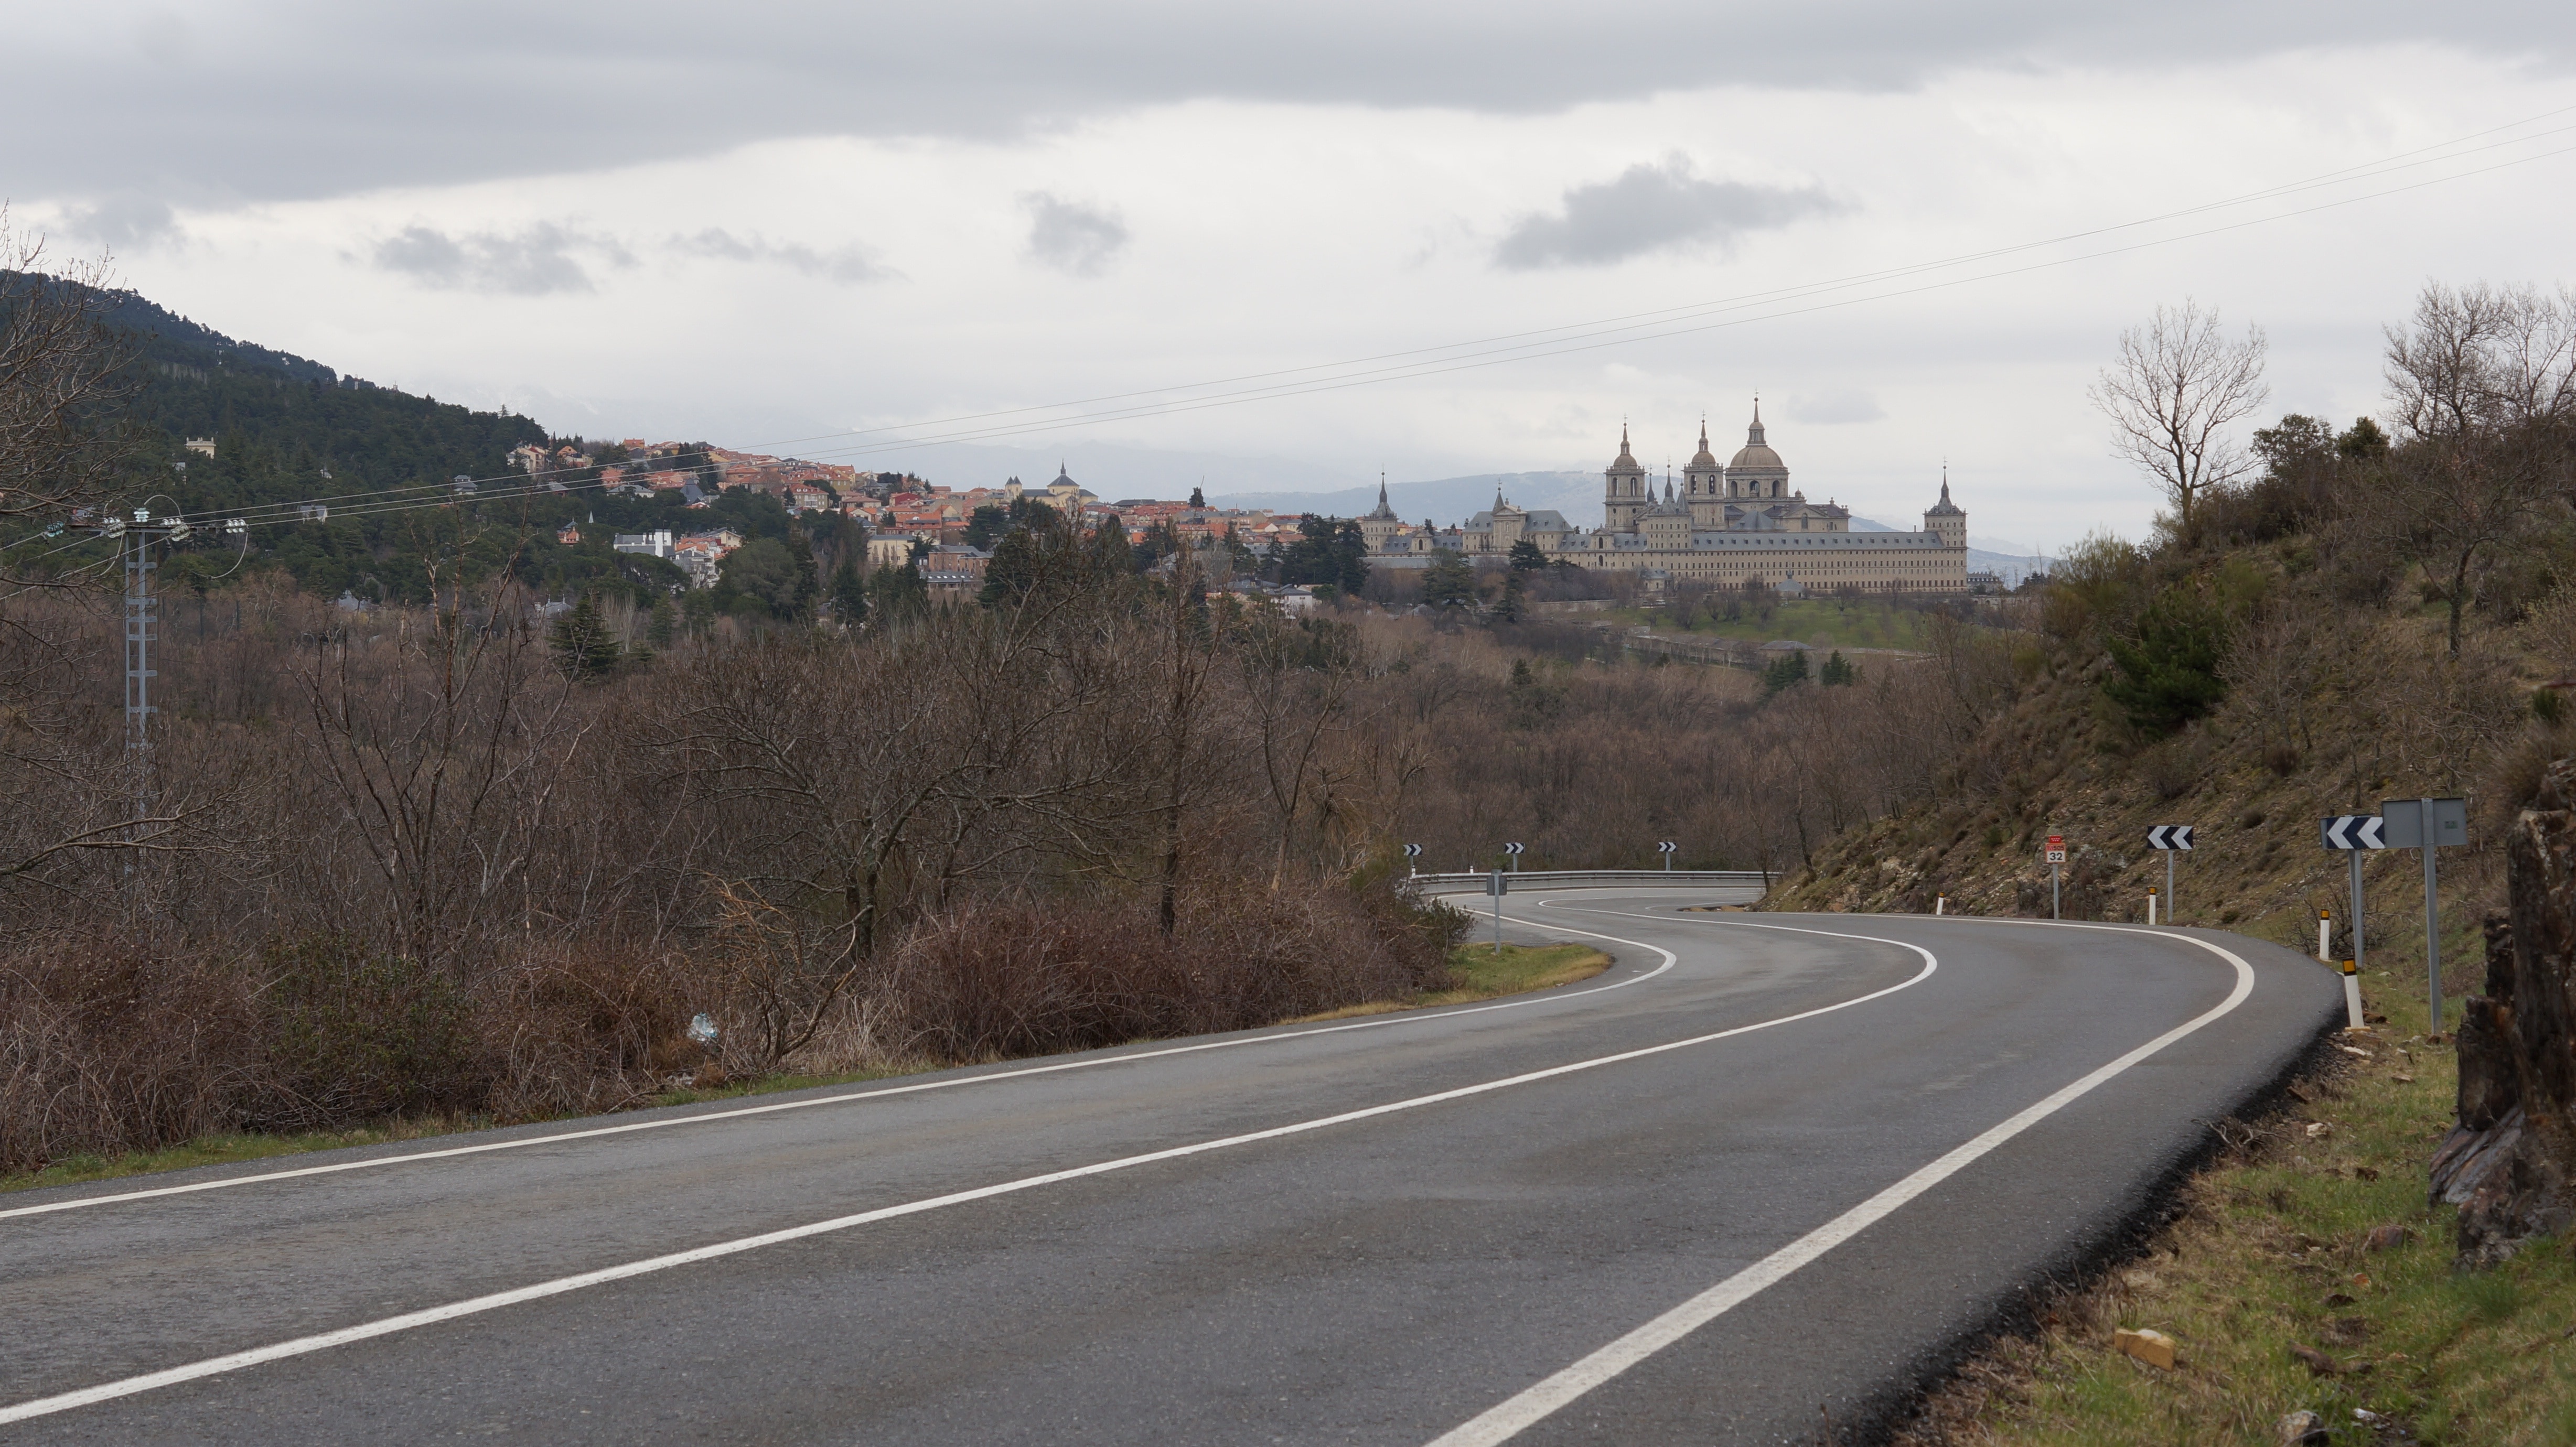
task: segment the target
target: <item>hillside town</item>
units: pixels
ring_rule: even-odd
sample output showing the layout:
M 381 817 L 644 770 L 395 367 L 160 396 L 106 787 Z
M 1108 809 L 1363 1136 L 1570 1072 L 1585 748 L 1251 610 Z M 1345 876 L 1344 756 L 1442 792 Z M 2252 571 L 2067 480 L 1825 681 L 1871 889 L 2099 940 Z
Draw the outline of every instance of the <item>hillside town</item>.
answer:
M 1797 595 L 1810 592 L 1944 594 L 1992 590 L 1997 579 L 1967 572 L 1966 513 L 1952 501 L 1946 470 L 1919 531 L 1853 531 L 1850 509 L 1791 488 L 1789 468 L 1768 441 L 1757 403 L 1742 447 L 1723 465 L 1714 456 L 1705 423 L 1679 489 L 1668 476 L 1659 495 L 1622 430 L 1617 456 L 1604 471 L 1604 524 L 1585 530 L 1555 510 L 1519 508 L 1498 492 L 1492 506 L 1450 526 L 1400 519 L 1382 481 L 1376 509 L 1355 520 L 1209 505 L 1204 500 L 1103 499 L 1060 467 L 1055 479 L 1035 488 L 1012 476 L 999 486 L 956 489 L 914 476 L 691 444 L 627 439 L 588 455 L 572 445 L 518 447 L 510 461 L 533 478 L 571 477 L 613 493 L 646 498 L 676 489 L 690 508 L 708 508 L 714 494 L 739 487 L 775 498 L 791 516 L 833 512 L 865 527 L 870 566 L 918 564 L 932 591 L 963 591 L 980 585 L 994 539 L 1032 504 L 1053 509 L 1088 530 L 1114 522 L 1131 538 L 1164 533 L 1180 546 L 1260 560 L 1309 535 L 1311 522 L 1353 526 L 1370 568 L 1426 569 L 1444 555 L 1496 563 L 1507 558 L 1634 575 L 1644 593 L 1659 594 L 1678 582 Z M 744 542 L 732 528 L 617 534 L 614 548 L 671 560 L 701 589 L 715 586 L 723 558 Z

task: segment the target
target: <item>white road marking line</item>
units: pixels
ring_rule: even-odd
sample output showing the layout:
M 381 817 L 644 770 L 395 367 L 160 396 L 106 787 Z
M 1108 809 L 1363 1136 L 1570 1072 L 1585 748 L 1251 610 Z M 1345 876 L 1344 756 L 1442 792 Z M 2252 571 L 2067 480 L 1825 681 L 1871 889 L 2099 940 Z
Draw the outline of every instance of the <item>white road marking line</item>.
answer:
M 918 1213 L 1398 1113 L 1683 1049 L 1849 1009 L 1910 987 L 1933 975 L 1939 966 L 1931 951 L 1903 942 L 1849 934 L 1843 937 L 1899 946 L 1923 957 L 1923 968 L 1907 980 L 1852 999 L 1769 1020 L 1314 1119 L 1013 1180 L 718 1243 L 424 1309 L 0 1408 L 0 1425 L 12 1423 L 609 1283 Z M 1643 942 L 1596 934 L 1592 937 L 1661 953 L 1668 969 L 1677 959 L 1672 952 Z
M 2236 986 L 2221 1004 L 2118 1058 L 1989 1129 L 1739 1273 L 1698 1294 L 1434 1440 L 1427 1447 L 1495 1447 L 1772 1286 L 2068 1104 L 2150 1056 L 2233 1011 L 2252 992 L 2253 968 L 2233 951 L 2194 937 L 2109 926 L 2032 922 L 2142 934 L 2159 939 L 2181 939 L 2225 958 L 2236 969 Z M 1786 929 L 1791 927 L 1735 921 L 1708 921 L 1751 928 Z
M 1198 1053 L 1556 1003 L 1635 985 L 1671 970 L 1677 957 L 1661 950 L 1662 964 L 1630 978 L 1562 993 L 1553 992 L 1485 1005 L 1394 1013 L 1357 1022 L 1238 1037 L 1116 1055 L 1089 1055 L 1079 1059 L 986 1073 L 615 1125 L 242 1175 L 0 1209 L 0 1220 L 349 1172 L 443 1160 L 887 1098 Z M 1516 923 L 1554 927 L 1552 922 L 1514 919 Z

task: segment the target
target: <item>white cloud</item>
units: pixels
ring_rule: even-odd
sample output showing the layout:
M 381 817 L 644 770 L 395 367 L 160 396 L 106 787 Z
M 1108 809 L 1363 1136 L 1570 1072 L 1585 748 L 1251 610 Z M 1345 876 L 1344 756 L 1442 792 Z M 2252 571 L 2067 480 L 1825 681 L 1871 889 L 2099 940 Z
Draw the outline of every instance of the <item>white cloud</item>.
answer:
M 1557 213 L 1523 216 L 1496 246 L 1493 257 L 1501 267 L 1519 270 L 1566 266 L 1604 266 L 1660 251 L 1722 251 L 1746 232 L 1780 227 L 1805 218 L 1830 215 L 1846 208 L 1816 187 L 1782 187 L 1701 179 L 1689 157 L 1676 154 L 1660 165 L 1634 164 L 1613 180 L 1567 188 Z
M 1131 236 L 1124 222 L 1114 211 L 1062 199 L 1045 192 L 1024 193 L 1019 202 L 1030 218 L 1026 247 L 1027 258 L 1071 276 L 1090 278 L 1103 275 L 1130 243 Z
M 886 279 L 895 274 L 879 264 L 874 251 L 854 242 L 825 252 L 801 243 L 771 243 L 756 232 L 740 238 L 721 228 L 707 228 L 692 236 L 673 236 L 668 244 L 672 251 L 683 256 L 780 265 L 800 275 L 850 284 Z
M 376 269 L 401 274 L 427 287 L 532 296 L 563 292 L 592 292 L 597 287 L 575 253 L 585 253 L 612 266 L 633 266 L 633 255 L 612 237 L 542 221 L 509 233 L 489 229 L 457 236 L 417 221 L 373 245 L 369 256 Z

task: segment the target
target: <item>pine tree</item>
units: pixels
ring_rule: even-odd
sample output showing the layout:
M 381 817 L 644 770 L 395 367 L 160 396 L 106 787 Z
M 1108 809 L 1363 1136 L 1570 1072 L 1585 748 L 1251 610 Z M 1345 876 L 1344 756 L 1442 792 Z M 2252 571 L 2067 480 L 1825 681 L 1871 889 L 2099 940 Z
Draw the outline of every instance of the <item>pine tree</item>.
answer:
M 657 595 L 650 612 L 646 635 L 648 643 L 657 650 L 667 650 L 672 644 L 676 635 L 677 611 L 668 595 Z
M 1435 607 L 1460 606 L 1472 603 L 1475 597 L 1475 585 L 1472 571 L 1457 553 L 1444 549 L 1433 552 L 1433 561 L 1423 574 L 1424 601 Z
M 1818 683 L 1827 686 L 1846 686 L 1856 683 L 1859 677 L 1859 668 L 1846 660 L 1837 649 L 1832 653 L 1818 671 Z
M 1808 681 L 1810 674 L 1804 650 L 1795 650 L 1785 654 L 1766 668 L 1762 678 L 1766 698 Z
M 791 617 L 809 623 L 814 619 L 821 592 L 819 570 L 809 537 L 801 525 L 790 526 L 789 546 L 794 556 L 797 569 L 791 605 Z
M 1516 569 L 1507 573 L 1501 596 L 1493 610 L 1493 617 L 1499 621 L 1516 624 L 1522 620 L 1525 612 L 1525 589 L 1522 572 Z
M 855 626 L 865 621 L 869 606 L 866 582 L 857 567 L 854 555 L 845 554 L 833 578 L 830 603 L 834 616 L 847 625 Z
M 1543 552 L 1533 540 L 1525 538 L 1515 541 L 1508 553 L 1510 567 L 1517 571 L 1534 571 L 1543 569 L 1548 566 L 1548 560 Z
M 572 678 L 586 681 L 605 677 L 618 667 L 620 650 L 617 641 L 611 636 L 593 595 L 584 593 L 572 611 L 556 622 L 550 641 L 559 665 Z

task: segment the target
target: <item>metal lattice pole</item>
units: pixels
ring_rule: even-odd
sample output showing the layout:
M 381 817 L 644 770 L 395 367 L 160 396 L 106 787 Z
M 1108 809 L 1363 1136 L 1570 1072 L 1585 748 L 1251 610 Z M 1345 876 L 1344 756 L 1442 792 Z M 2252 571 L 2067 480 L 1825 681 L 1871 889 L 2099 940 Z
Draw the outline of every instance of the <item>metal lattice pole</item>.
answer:
M 128 839 L 139 842 L 154 802 L 152 761 L 150 683 L 155 674 L 149 663 L 157 600 L 152 591 L 153 563 L 147 529 L 136 525 L 125 531 L 125 707 L 128 763 L 133 772 L 135 808 Z M 133 855 L 129 852 L 125 870 L 130 878 L 134 873 Z

